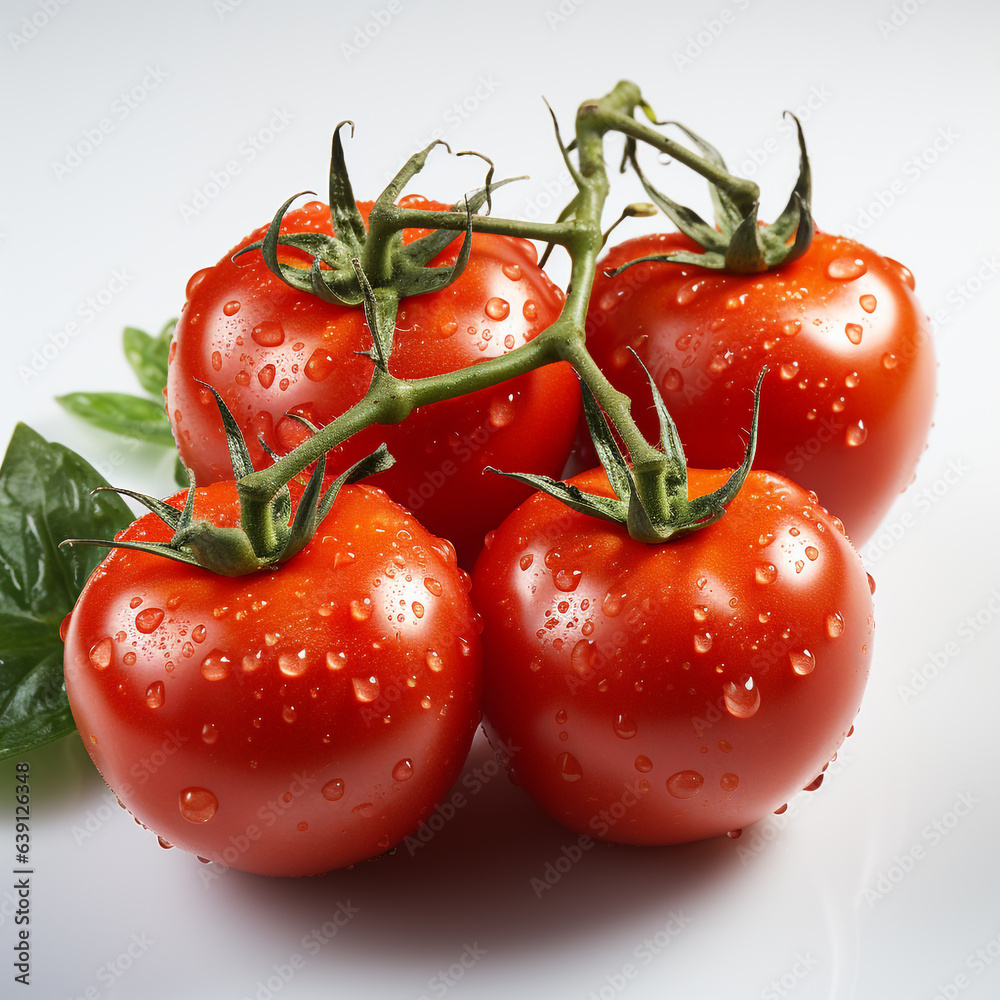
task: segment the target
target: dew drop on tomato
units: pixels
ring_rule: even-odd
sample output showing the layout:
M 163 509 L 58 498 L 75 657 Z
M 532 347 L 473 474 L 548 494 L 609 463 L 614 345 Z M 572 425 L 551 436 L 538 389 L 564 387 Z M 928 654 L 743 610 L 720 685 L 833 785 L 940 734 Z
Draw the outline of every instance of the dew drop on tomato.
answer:
M 229 676 L 230 666 L 229 658 L 220 650 L 214 649 L 203 660 L 200 667 L 201 674 L 208 681 L 217 681 L 222 680 Z
M 800 651 L 793 651 L 789 653 L 789 658 L 794 672 L 800 676 L 804 676 L 812 672 L 815 667 L 815 657 L 807 648 Z
M 648 773 L 652 769 L 653 765 L 649 757 L 643 755 L 639 755 L 635 758 L 634 765 L 637 771 L 644 773 Z
M 336 801 L 342 798 L 344 794 L 345 788 L 343 780 L 339 779 L 334 779 L 325 783 L 322 787 L 321 792 L 324 798 L 330 801 Z
M 72 617 L 72 610 L 66 614 L 62 620 L 59 630 L 59 636 L 61 641 L 65 642 Z
M 826 623 L 826 630 L 828 635 L 832 638 L 837 638 L 842 635 L 845 625 L 842 615 L 838 612 L 835 612 L 827 616 Z
M 735 773 L 728 772 L 723 774 L 720 780 L 720 787 L 725 791 L 731 791 L 735 790 L 739 783 L 739 778 Z
M 218 800 L 212 792 L 202 787 L 190 787 L 181 791 L 179 797 L 179 806 L 181 814 L 185 819 L 193 823 L 205 823 L 212 819 L 218 810 Z
M 563 779 L 569 782 L 576 782 L 582 778 L 582 770 L 581 766 L 574 756 L 566 751 L 557 756 L 557 765 Z
M 862 308 L 865 312 L 870 314 L 874 312 L 877 306 L 877 300 L 875 296 L 871 294 L 865 294 L 860 296 L 859 302 Z
M 613 729 L 617 737 L 624 739 L 632 739 L 637 733 L 637 725 L 634 719 L 628 713 L 621 713 L 616 718 L 613 724 Z
M 112 657 L 113 647 L 113 642 L 111 637 L 105 637 L 93 645 L 89 652 L 89 658 L 92 665 L 99 670 L 104 670 L 110 665 Z
M 857 279 L 866 273 L 868 269 L 866 263 L 859 258 L 848 256 L 839 256 L 831 261 L 827 266 L 826 273 L 830 279 L 848 281 Z
M 356 699 L 360 702 L 366 703 L 374 701 L 378 697 L 379 691 L 379 683 L 377 678 L 373 676 L 365 678 L 353 678 L 352 682 Z
M 736 718 L 748 718 L 755 714 L 760 706 L 760 693 L 751 677 L 745 683 L 741 684 L 732 681 L 726 682 L 723 687 L 723 695 L 727 711 Z
M 443 669 L 443 662 L 439 654 L 434 649 L 428 649 L 425 656 L 425 661 L 430 671 L 439 672 Z
M 773 583 L 777 576 L 777 569 L 773 564 L 767 563 L 757 564 L 755 571 L 755 578 L 757 582 L 762 585 L 767 585 Z
M 701 790 L 704 783 L 704 778 L 699 772 L 691 770 L 683 770 L 675 773 L 666 779 L 666 789 L 673 796 L 680 799 L 687 799 L 696 796 Z
M 218 731 L 216 725 L 212 723 L 205 723 L 202 728 L 201 733 L 201 737 L 204 743 L 211 745 L 217 741 L 218 737 Z
M 164 610 L 157 608 L 147 608 L 137 614 L 135 620 L 135 624 L 138 631 L 145 634 L 149 634 L 156 630 L 162 622 L 164 617 Z
M 412 759 L 406 758 L 398 761 L 391 772 L 393 780 L 400 782 L 406 781 L 412 776 L 413 770 Z
M 145 697 L 147 706 L 153 709 L 157 709 L 161 707 L 164 702 L 165 692 L 163 681 L 154 681 L 147 689 Z

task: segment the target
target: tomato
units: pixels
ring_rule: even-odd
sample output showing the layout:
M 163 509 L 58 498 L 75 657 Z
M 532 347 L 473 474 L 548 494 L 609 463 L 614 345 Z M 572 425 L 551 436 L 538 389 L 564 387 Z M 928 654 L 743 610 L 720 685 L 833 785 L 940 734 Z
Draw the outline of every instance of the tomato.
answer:
M 168 843 L 230 867 L 267 875 L 308 875 L 338 868 L 385 852 L 420 825 L 444 796 L 462 767 L 480 717 L 480 645 L 466 577 L 457 567 L 451 545 L 432 536 L 378 489 L 345 486 L 317 535 L 296 557 L 272 571 L 232 579 L 136 550 L 114 549 L 92 575 L 73 610 L 66 633 L 65 674 L 71 709 L 85 745 L 107 783 L 131 813 Z M 195 516 L 229 527 L 239 524 L 235 485 L 221 482 L 196 490 Z M 171 531 L 153 515 L 146 515 L 119 536 L 129 540 L 167 541 Z
M 256 469 L 270 462 L 259 440 L 279 455 L 290 451 L 308 432 L 287 413 L 300 414 L 321 427 L 362 398 L 370 380 L 373 363 L 355 353 L 372 347 L 362 309 L 341 307 L 287 286 L 269 271 L 259 253 L 249 253 L 232 262 L 230 254 L 192 277 L 172 348 L 166 405 L 182 459 L 200 483 L 233 477 L 216 404 L 195 378 L 218 389 L 245 434 Z M 570 366 L 557 363 L 490 389 L 422 408 L 400 425 L 369 427 L 332 452 L 328 471 L 334 476 L 386 441 L 396 466 L 371 481 L 416 514 L 429 530 L 453 540 L 464 563 L 471 565 L 486 533 L 531 492 L 517 483 L 482 475 L 487 464 L 558 476 L 571 449 L 579 411 L 579 390 Z M 503 354 L 537 335 L 557 318 L 564 296 L 538 267 L 536 250 L 529 241 L 476 233 L 469 262 L 459 279 L 443 290 L 402 300 L 390 368 L 398 377 L 417 378 L 454 370 Z M 332 232 L 328 208 L 318 201 L 287 214 L 282 230 Z M 441 267 L 456 260 L 460 238 L 431 263 Z M 436 210 L 445 207 L 414 196 L 404 203 Z M 289 247 L 283 259 L 301 266 L 309 260 Z M 261 228 L 242 241 L 234 251 L 264 236 Z M 426 231 L 405 231 L 406 242 Z M 372 205 L 361 204 L 365 219 Z
M 672 844 L 734 832 L 765 817 L 821 775 L 852 727 L 867 679 L 873 636 L 872 597 L 866 572 L 839 523 L 798 486 L 770 473 L 753 471 L 721 520 L 678 541 L 655 545 L 634 541 L 620 526 L 571 511 L 547 495 L 535 494 L 491 535 L 474 571 L 473 598 L 484 617 L 484 710 L 491 739 L 499 738 L 512 756 L 513 778 L 549 815 L 571 829 L 604 840 L 632 844 Z M 689 470 L 690 496 L 706 494 L 724 483 L 725 472 Z M 594 470 L 571 481 L 586 491 L 612 496 L 604 471 Z
M 670 263 L 642 263 L 610 279 L 602 271 L 647 254 L 700 249 L 682 234 L 636 238 L 613 248 L 599 266 L 588 318 L 588 349 L 612 382 L 634 399 L 646 399 L 644 374 L 626 349 L 632 346 L 652 373 L 679 430 L 689 464 L 709 468 L 738 465 L 742 447 L 737 430 L 744 425 L 748 396 L 764 363 L 773 370 L 762 393 L 756 466 L 782 474 L 812 490 L 842 519 L 856 545 L 869 538 L 898 494 L 910 483 L 929 431 L 935 394 L 936 364 L 927 320 L 913 292 L 914 280 L 907 268 L 849 239 L 817 232 L 803 258 L 763 274 L 735 275 Z M 652 436 L 656 426 L 653 410 L 635 408 L 640 426 Z

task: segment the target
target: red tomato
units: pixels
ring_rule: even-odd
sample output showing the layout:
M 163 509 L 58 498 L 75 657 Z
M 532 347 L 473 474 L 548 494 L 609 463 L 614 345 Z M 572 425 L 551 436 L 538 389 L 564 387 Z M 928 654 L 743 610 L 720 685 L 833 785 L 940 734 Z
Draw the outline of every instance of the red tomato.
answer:
M 936 363 L 927 320 L 913 292 L 914 280 L 907 268 L 849 239 L 817 233 L 803 258 L 762 275 L 730 275 L 685 265 L 658 263 L 638 264 L 612 279 L 602 272 L 642 255 L 699 249 L 681 234 L 635 238 L 611 250 L 598 269 L 588 319 L 588 349 L 614 384 L 635 399 L 648 398 L 645 376 L 625 349 L 631 345 L 649 368 L 678 427 L 688 461 L 695 466 L 718 468 L 737 465 L 743 456 L 738 429 L 745 426 L 748 396 L 764 363 L 773 369 L 761 397 L 759 434 L 755 465 L 784 475 L 812 490 L 841 518 L 856 545 L 865 542 L 913 475 L 929 431 L 935 393 Z M 641 427 L 653 438 L 657 424 L 652 408 L 634 408 Z
M 770 473 L 752 472 L 720 522 L 675 542 L 653 545 L 635 541 L 616 525 L 571 511 L 547 495 L 535 494 L 491 535 L 474 571 L 473 596 L 484 617 L 484 708 L 490 733 L 500 738 L 513 757 L 513 778 L 549 815 L 571 829 L 611 842 L 660 845 L 696 840 L 740 829 L 770 814 L 820 775 L 849 732 L 866 686 L 873 636 L 872 600 L 866 572 L 838 522 L 797 485 Z M 728 473 L 690 470 L 690 496 L 704 494 L 722 485 Z M 572 480 L 584 490 L 611 495 L 604 472 L 596 469 Z
M 216 387 L 240 424 L 256 468 L 270 463 L 258 439 L 281 455 L 300 443 L 307 431 L 286 413 L 297 413 L 322 426 L 360 400 L 370 381 L 373 363 L 355 353 L 372 346 L 362 310 L 336 306 L 287 286 L 268 270 L 259 253 L 249 253 L 232 262 L 230 256 L 192 276 L 172 347 L 166 405 L 181 457 L 200 483 L 233 478 L 215 400 L 194 379 Z M 482 537 L 530 493 L 522 484 L 481 474 L 487 465 L 558 476 L 571 449 L 579 411 L 579 390 L 570 366 L 557 363 L 490 389 L 423 408 L 399 425 L 369 427 L 332 452 L 328 471 L 335 475 L 386 441 L 396 465 L 371 481 L 414 512 L 430 531 L 450 538 L 469 566 L 482 546 Z M 399 310 L 391 370 L 400 377 L 417 378 L 455 370 L 501 355 L 535 337 L 558 317 L 564 296 L 538 267 L 536 250 L 528 241 L 476 233 L 469 262 L 460 278 L 442 291 L 404 299 Z M 288 214 L 281 230 L 332 232 L 328 208 L 318 201 Z M 460 238 L 432 263 L 439 267 L 455 261 Z M 406 204 L 435 210 L 446 207 L 414 196 Z M 300 267 L 309 260 L 290 248 L 283 259 Z M 262 237 L 264 228 L 248 236 L 233 251 Z M 406 243 L 427 231 L 407 230 Z M 359 206 L 367 219 L 370 203 Z
M 480 651 L 478 624 L 450 543 L 436 539 L 378 489 L 346 486 L 313 541 L 294 558 L 273 571 L 229 579 L 143 552 L 115 549 L 92 575 L 73 610 L 66 636 L 65 675 L 70 704 L 83 741 L 107 783 L 134 816 L 170 844 L 231 867 L 267 875 L 305 875 L 325 872 L 383 853 L 417 828 L 445 795 L 463 766 L 479 719 Z M 226 526 L 239 524 L 234 484 L 220 483 L 197 490 L 195 516 Z M 130 540 L 169 541 L 170 530 L 149 514 L 119 536 Z

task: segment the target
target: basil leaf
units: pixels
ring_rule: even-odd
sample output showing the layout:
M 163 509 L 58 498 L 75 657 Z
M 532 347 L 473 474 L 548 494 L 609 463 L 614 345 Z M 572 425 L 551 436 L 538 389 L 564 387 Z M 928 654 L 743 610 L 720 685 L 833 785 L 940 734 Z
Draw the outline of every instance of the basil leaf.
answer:
M 168 420 L 162 402 L 158 403 L 144 398 L 121 393 L 103 392 L 99 393 L 72 393 L 55 398 L 67 411 L 103 429 L 148 442 L 173 447 L 174 441 Z
M 137 328 L 126 327 L 123 334 L 123 346 L 126 357 L 143 388 L 152 396 L 159 398 L 167 382 L 167 366 L 170 343 L 177 320 L 168 321 L 156 339 Z
M 0 707 L 0 759 L 22 753 L 66 735 L 75 729 L 64 686 L 59 630 L 62 619 L 71 610 L 86 580 L 106 553 L 88 546 L 60 549 L 57 544 L 66 538 L 83 536 L 110 538 L 135 518 L 119 496 L 105 491 L 91 498 L 90 491 L 107 483 L 86 461 L 62 445 L 50 443 L 24 424 L 17 424 L 0 469 Z

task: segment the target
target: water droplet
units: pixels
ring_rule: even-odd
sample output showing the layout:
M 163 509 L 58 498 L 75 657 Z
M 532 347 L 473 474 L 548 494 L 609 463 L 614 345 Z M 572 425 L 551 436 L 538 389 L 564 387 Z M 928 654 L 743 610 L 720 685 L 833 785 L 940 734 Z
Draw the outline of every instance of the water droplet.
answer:
M 815 667 L 815 657 L 807 648 L 800 651 L 793 651 L 789 653 L 789 658 L 794 672 L 800 676 L 804 676 L 812 672 Z
M 372 702 L 379 696 L 379 683 L 376 677 L 370 676 L 366 678 L 353 678 L 352 683 L 357 700 L 364 703 Z
M 666 779 L 666 790 L 675 798 L 686 799 L 696 796 L 700 791 L 704 783 L 704 777 L 698 772 L 691 770 L 684 770 L 675 773 Z
M 205 823 L 212 819 L 218 808 L 218 801 L 213 793 L 202 787 L 190 787 L 181 791 L 179 797 L 179 806 L 181 815 L 187 820 L 194 823 Z
M 162 622 L 164 617 L 164 610 L 157 608 L 147 608 L 137 613 L 135 621 L 137 631 L 147 634 L 151 633 L 157 629 Z
M 105 637 L 93 645 L 89 653 L 89 657 L 92 664 L 97 670 L 104 670 L 110 665 L 112 656 L 113 646 L 113 640 L 109 637 Z
M 202 675 L 206 680 L 213 681 L 222 680 L 229 676 L 230 666 L 230 660 L 220 649 L 213 649 L 202 662 L 200 669 Z
M 737 718 L 748 718 L 755 714 L 760 705 L 760 693 L 750 677 L 743 685 L 729 680 L 723 687 L 723 694 L 726 707 L 730 714 Z
M 342 798 L 344 794 L 345 788 L 343 780 L 339 779 L 334 779 L 329 781 L 322 786 L 321 793 L 325 799 L 332 801 L 336 801 Z
M 413 771 L 412 760 L 408 758 L 398 761 L 391 772 L 393 780 L 400 782 L 407 780 L 412 776 Z
M 370 599 L 367 598 L 363 600 L 352 600 L 350 605 L 352 618 L 359 622 L 366 621 L 371 615 L 372 611 Z
M 866 574 L 867 576 L 870 592 L 873 595 L 876 589 L 876 583 L 874 579 L 871 574 Z
M 783 380 L 791 380 L 797 376 L 799 369 L 799 362 L 793 362 L 780 365 L 780 375 Z
M 274 365 L 268 364 L 260 369 L 257 373 L 258 380 L 261 386 L 266 389 L 272 385 L 276 371 Z
M 859 324 L 851 323 L 847 323 L 845 327 L 845 332 L 851 343 L 857 345 L 861 343 L 863 334 L 863 329 Z
M 669 368 L 663 376 L 663 389 L 666 391 L 678 391 L 683 387 L 684 383 L 681 373 L 675 368 Z
M 487 316 L 492 320 L 499 321 L 506 319 L 510 311 L 510 306 L 508 301 L 499 297 L 492 297 L 485 303 L 485 311 Z
M 428 649 L 425 656 L 425 661 L 428 668 L 435 672 L 440 672 L 443 668 L 444 664 L 439 654 L 434 649 Z
M 757 565 L 755 569 L 755 578 L 757 582 L 762 585 L 767 585 L 773 582 L 777 576 L 777 569 L 775 565 L 770 563 L 763 563 Z
M 241 309 L 241 303 L 236 300 L 230 300 L 223 305 L 223 313 L 228 317 L 235 315 Z
M 828 265 L 826 270 L 829 277 L 836 280 L 853 280 L 867 273 L 867 266 L 864 261 L 859 258 L 848 256 L 841 256 L 832 260 Z
M 278 346 L 283 343 L 285 336 L 283 329 L 280 323 L 272 321 L 264 321 L 252 329 L 251 335 L 252 339 L 260 346 L 271 347 Z
M 129 651 L 124 654 L 123 659 L 123 664 L 127 666 L 133 666 L 136 662 L 137 658 L 134 652 Z
M 807 546 L 805 550 L 805 554 L 810 561 L 815 561 L 819 555 L 819 551 L 813 546 Z
M 886 353 L 882 355 L 882 364 L 887 370 L 891 370 L 896 367 L 898 362 L 896 356 L 891 353 Z
M 634 719 L 628 713 L 622 713 L 618 715 L 613 724 L 613 729 L 616 735 L 623 739 L 630 739 L 636 736 L 637 730 L 637 725 Z
M 792 321 L 786 321 L 782 327 L 782 333 L 787 337 L 792 337 L 798 334 L 801 328 L 801 322 L 797 320 Z
M 160 708 L 164 701 L 165 691 L 163 681 L 155 681 L 147 687 L 146 696 L 146 702 L 149 708 L 155 709 Z
M 282 718 L 287 723 L 293 723 L 297 717 L 297 711 L 294 706 L 284 706 L 282 710 Z
M 522 273 L 519 265 L 515 264 L 504 264 L 502 267 L 502 271 L 507 278 L 513 281 L 517 281 L 521 279 Z
M 283 653 L 279 655 L 278 662 L 280 672 L 285 676 L 293 678 L 301 676 L 306 670 L 308 665 L 306 657 L 306 650 L 302 649 L 297 654 L 287 653 Z
M 425 611 L 424 605 L 419 602 L 414 601 L 411 606 L 413 614 L 417 619 L 421 619 L 424 615 Z
M 222 357 L 220 352 L 214 351 L 211 356 L 211 363 L 214 370 L 217 371 L 221 370 L 222 364 Z
M 602 611 L 605 616 L 610 617 L 615 617 L 621 612 L 624 601 L 624 595 L 613 592 L 608 592 L 602 602 Z
M 739 785 L 739 777 L 733 773 L 724 773 L 720 780 L 720 787 L 725 791 L 733 791 Z
M 495 429 L 500 429 L 511 423 L 515 415 L 515 409 L 510 394 L 495 396 L 491 401 L 489 407 L 489 424 Z
M 562 568 L 556 571 L 553 576 L 553 581 L 557 589 L 563 592 L 572 592 L 576 590 L 579 584 L 582 574 L 581 570 L 577 569 L 570 570 Z
M 726 836 L 730 839 L 739 839 L 742 835 L 743 829 L 740 828 L 727 831 Z
M 537 306 L 533 301 L 529 300 L 524 303 L 522 310 L 522 313 L 525 319 L 532 321 L 537 318 Z
M 842 616 L 839 612 L 835 612 L 827 616 L 826 623 L 826 629 L 827 633 L 830 638 L 837 638 L 841 636 L 845 627 L 845 623 Z
M 316 382 L 322 382 L 332 374 L 337 365 L 336 359 L 329 351 L 322 349 L 316 349 L 305 364 L 304 373 L 309 380 Z
M 204 642 L 207 636 L 207 628 L 203 625 L 197 625 L 192 631 L 191 636 L 194 641 L 198 643 Z
M 579 781 L 582 776 L 582 769 L 579 763 L 572 754 L 564 752 L 560 754 L 557 759 L 557 764 L 564 780 L 571 782 Z
M 529 569 L 533 562 L 533 554 L 529 553 L 521 556 L 519 561 L 519 565 L 522 571 L 525 571 Z
M 845 436 L 845 441 L 848 446 L 859 446 L 864 443 L 868 435 L 868 430 L 863 420 L 859 420 L 856 424 L 852 424 L 846 429 Z
M 204 743 L 211 745 L 215 743 L 218 738 L 218 731 L 216 725 L 212 723 L 205 723 L 202 728 L 201 733 L 201 737 Z
M 578 676 L 585 677 L 591 669 L 591 661 L 596 651 L 593 640 L 581 639 L 574 644 L 570 657 L 571 667 Z
M 702 653 L 708 652 L 712 648 L 713 640 L 712 634 L 707 632 L 702 634 L 701 633 L 694 635 L 694 647 L 697 652 Z
M 802 790 L 810 792 L 818 790 L 822 784 L 825 776 L 822 773 Z
M 877 304 L 877 300 L 875 296 L 871 294 L 865 294 L 860 297 L 859 302 L 862 308 L 865 312 L 870 314 L 875 311 Z
M 635 758 L 634 764 L 637 771 L 644 773 L 648 773 L 653 767 L 652 761 L 646 755 L 640 755 Z
M 683 306 L 689 303 L 696 297 L 698 292 L 702 285 L 702 283 L 699 279 L 695 279 L 686 283 L 679 288 L 676 294 L 676 301 L 678 305 Z
M 721 740 L 718 744 L 718 749 L 723 753 L 728 753 L 732 751 L 732 746 L 729 742 L 725 740 Z
M 702 622 L 706 621 L 709 615 L 709 610 L 707 606 L 702 605 L 694 607 L 693 614 L 694 620 L 698 622 Z

